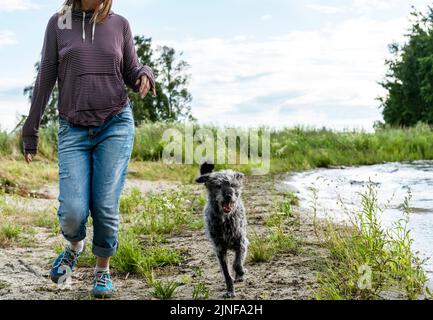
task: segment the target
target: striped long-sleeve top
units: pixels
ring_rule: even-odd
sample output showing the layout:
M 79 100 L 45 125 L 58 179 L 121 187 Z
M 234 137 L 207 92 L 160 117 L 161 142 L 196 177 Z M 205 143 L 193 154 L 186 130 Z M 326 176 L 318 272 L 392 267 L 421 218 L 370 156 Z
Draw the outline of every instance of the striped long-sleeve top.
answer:
M 62 24 L 59 14 L 53 15 L 49 21 L 46 30 L 40 66 L 34 87 L 29 115 L 23 127 L 22 134 L 25 153 L 36 154 L 38 143 L 38 132 L 42 116 L 57 80 L 59 92 L 58 106 L 59 116 L 75 124 L 85 126 L 101 126 L 106 119 L 122 111 L 128 100 L 125 84 L 137 92 L 140 86 L 135 83 L 145 75 L 150 80 L 151 90 L 155 85 L 154 74 L 150 68 L 139 63 L 130 26 L 125 18 L 112 12 L 102 23 L 93 24 L 89 23 L 94 12 L 72 11 L 70 28 Z

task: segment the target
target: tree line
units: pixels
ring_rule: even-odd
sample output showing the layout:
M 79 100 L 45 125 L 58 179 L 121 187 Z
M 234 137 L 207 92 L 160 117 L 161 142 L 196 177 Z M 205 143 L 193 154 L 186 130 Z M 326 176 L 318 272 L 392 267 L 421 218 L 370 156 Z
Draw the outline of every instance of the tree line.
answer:
M 412 24 L 406 36 L 407 41 L 404 44 L 392 43 L 389 47 L 392 57 L 386 61 L 387 71 L 385 78 L 380 84 L 386 91 L 386 95 L 379 98 L 383 112 L 383 115 L 385 123 L 396 127 L 407 127 L 414 126 L 420 122 L 433 125 L 433 8 L 429 6 L 426 13 L 419 11 L 412 7 L 411 18 Z

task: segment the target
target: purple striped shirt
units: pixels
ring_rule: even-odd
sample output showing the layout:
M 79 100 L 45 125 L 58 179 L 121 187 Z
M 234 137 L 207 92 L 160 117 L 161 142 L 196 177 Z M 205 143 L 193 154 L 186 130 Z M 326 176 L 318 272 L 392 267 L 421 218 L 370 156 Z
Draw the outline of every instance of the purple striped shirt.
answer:
M 96 24 L 94 29 L 90 22 L 93 12 L 77 10 L 72 13 L 72 29 L 61 29 L 58 24 L 59 14 L 52 15 L 47 25 L 43 47 L 40 68 L 35 82 L 29 115 L 23 127 L 22 134 L 25 153 L 37 154 L 38 134 L 40 122 L 57 80 L 59 91 L 58 110 L 61 117 L 75 124 L 85 126 L 101 126 L 106 119 L 120 112 L 128 101 L 127 91 L 125 84 L 136 92 L 140 89 L 135 84 L 143 75 L 147 76 L 151 84 L 151 90 L 155 85 L 154 74 L 150 68 L 139 63 L 129 22 L 123 17 L 111 12 L 104 22 Z

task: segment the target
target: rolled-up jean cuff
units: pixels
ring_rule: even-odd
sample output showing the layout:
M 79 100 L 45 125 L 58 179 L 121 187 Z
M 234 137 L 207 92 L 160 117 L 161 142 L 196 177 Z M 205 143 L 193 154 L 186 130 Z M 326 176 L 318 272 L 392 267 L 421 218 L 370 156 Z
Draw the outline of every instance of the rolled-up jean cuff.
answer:
M 68 241 L 72 243 L 77 243 L 85 239 L 87 234 L 83 233 L 77 236 L 72 238 L 71 237 L 67 237 L 64 233 L 63 236 L 67 241 Z
M 93 243 L 92 253 L 97 257 L 104 258 L 108 258 L 114 256 L 117 251 L 118 247 L 118 244 L 116 244 L 116 247 L 112 248 L 106 248 L 100 247 L 94 244 Z

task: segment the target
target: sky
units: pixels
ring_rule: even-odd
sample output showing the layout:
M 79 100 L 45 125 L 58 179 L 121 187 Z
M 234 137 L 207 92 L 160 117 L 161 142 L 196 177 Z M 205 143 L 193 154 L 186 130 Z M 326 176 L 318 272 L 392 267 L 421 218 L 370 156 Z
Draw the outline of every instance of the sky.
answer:
M 134 34 L 152 37 L 155 47 L 168 45 L 183 53 L 183 58 L 191 65 L 187 72 L 192 75 L 189 88 L 193 96 L 192 113 L 200 123 L 220 125 L 289 127 L 300 125 L 310 127 L 326 127 L 339 130 L 348 129 L 360 129 L 371 130 L 375 121 L 382 120 L 377 97 L 385 94 L 379 84 L 386 72 L 384 61 L 389 58 L 388 45 L 395 41 L 402 43 L 407 29 L 410 25 L 409 16 L 412 4 L 423 11 L 433 1 L 419 0 L 217 0 L 210 1 L 195 0 L 113 0 L 113 11 L 126 17 L 130 22 Z M 34 65 L 40 58 L 44 32 L 49 18 L 62 4 L 62 0 L 0 0 L 0 130 L 13 130 L 21 115 L 27 115 L 30 105 L 22 89 L 34 81 Z

